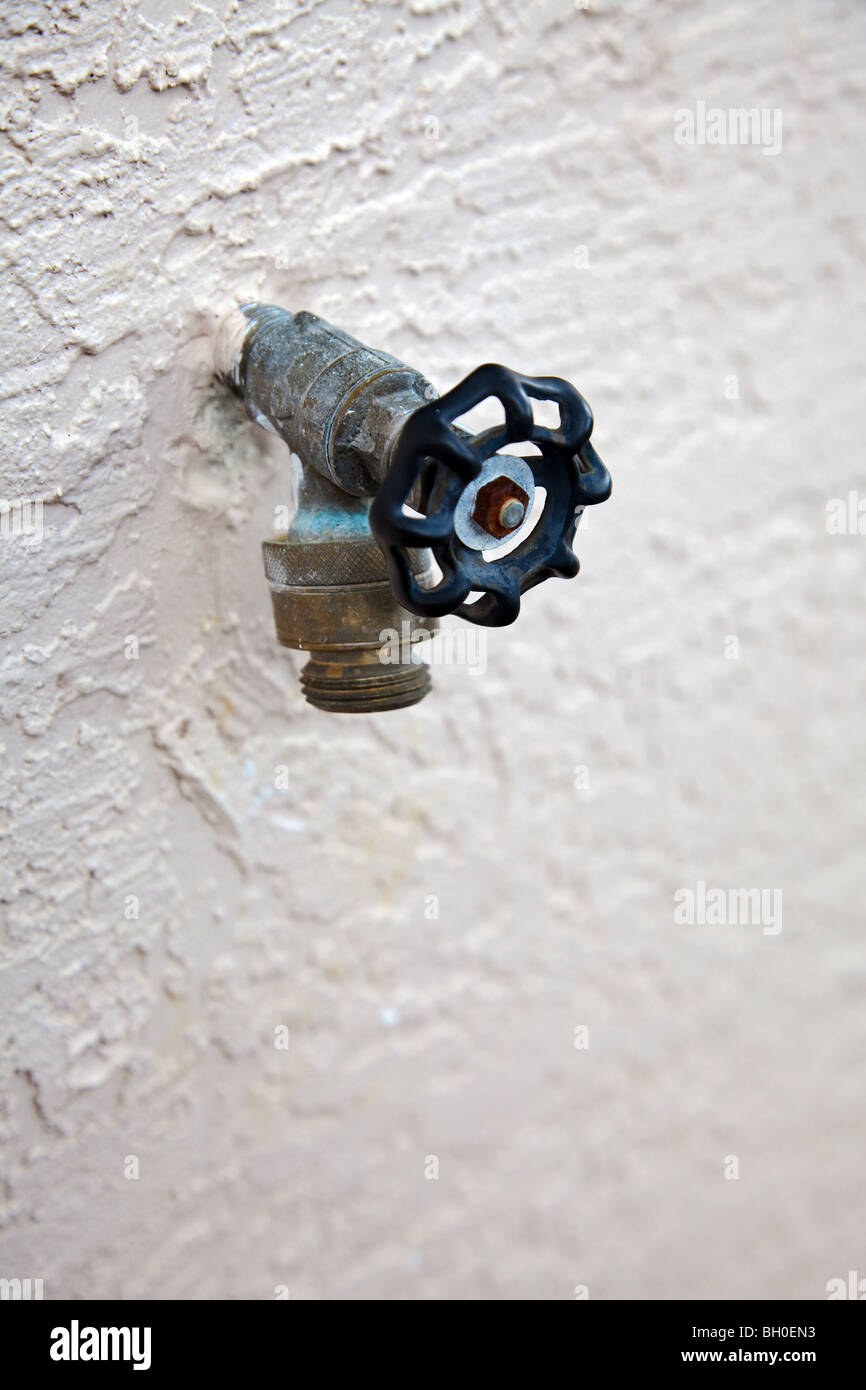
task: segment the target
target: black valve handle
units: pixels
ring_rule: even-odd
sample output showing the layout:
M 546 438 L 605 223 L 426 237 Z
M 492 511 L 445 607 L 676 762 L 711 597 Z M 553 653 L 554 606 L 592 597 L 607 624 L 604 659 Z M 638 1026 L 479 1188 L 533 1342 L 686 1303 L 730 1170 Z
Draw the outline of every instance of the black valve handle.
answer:
M 571 546 L 582 509 L 607 500 L 611 490 L 610 475 L 589 441 L 593 423 L 591 408 L 575 388 L 560 378 L 529 378 L 494 363 L 478 367 L 449 392 L 415 411 L 405 423 L 395 445 L 391 465 L 369 511 L 371 529 L 384 553 L 394 594 L 407 610 L 425 617 L 452 613 L 483 626 L 505 626 L 517 619 L 522 593 L 551 576 L 573 578 L 580 566 Z M 456 508 L 465 490 L 479 477 L 485 463 L 505 445 L 531 441 L 540 452 L 521 459 L 546 495 L 541 515 L 523 540 L 500 559 L 485 560 L 480 549 L 466 544 L 455 529 Z M 505 425 L 470 436 L 455 428 L 454 421 L 490 396 L 497 397 L 505 409 Z M 417 578 L 408 551 L 430 548 L 443 574 L 435 588 L 424 588 Z M 560 425 L 553 430 L 534 423 L 532 399 L 553 401 L 560 407 Z M 504 476 L 518 461 L 512 453 L 497 456 Z M 422 514 L 406 512 L 410 497 L 419 502 Z M 470 592 L 481 592 L 481 599 L 465 602 Z

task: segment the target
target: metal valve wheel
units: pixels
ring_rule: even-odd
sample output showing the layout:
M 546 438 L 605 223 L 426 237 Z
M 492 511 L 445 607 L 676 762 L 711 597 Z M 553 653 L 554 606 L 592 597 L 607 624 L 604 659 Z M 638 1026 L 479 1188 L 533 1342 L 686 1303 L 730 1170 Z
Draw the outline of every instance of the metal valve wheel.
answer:
M 370 507 L 370 527 L 384 553 L 394 594 L 411 613 L 433 617 L 452 613 L 483 626 L 505 626 L 517 619 L 522 594 L 549 577 L 573 578 L 580 566 L 571 546 L 583 508 L 607 500 L 611 490 L 610 475 L 589 441 L 593 423 L 591 409 L 576 389 L 560 378 L 528 378 L 494 363 L 478 367 L 451 391 L 415 411 L 405 423 L 394 446 L 390 467 Z M 506 412 L 504 425 L 470 436 L 455 426 L 455 421 L 488 397 L 497 397 Z M 427 587 L 410 552 L 430 548 L 442 575 L 435 587 Z M 552 429 L 534 423 L 532 400 L 550 400 L 559 406 L 560 424 Z M 539 452 L 525 456 L 497 451 L 522 442 L 534 444 Z M 544 489 L 544 506 L 531 525 L 536 489 Z M 482 596 L 467 603 L 472 591 Z

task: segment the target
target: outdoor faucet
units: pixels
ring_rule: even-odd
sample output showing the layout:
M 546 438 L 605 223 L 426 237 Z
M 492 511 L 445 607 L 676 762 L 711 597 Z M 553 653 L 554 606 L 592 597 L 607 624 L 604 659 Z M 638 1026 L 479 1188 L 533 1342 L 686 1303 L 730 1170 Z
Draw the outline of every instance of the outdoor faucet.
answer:
M 611 477 L 590 442 L 592 412 L 583 397 L 563 379 L 525 377 L 498 365 L 481 365 L 441 398 L 421 374 L 386 353 L 371 349 L 307 311 L 295 314 L 270 305 L 248 302 L 232 312 L 220 327 L 215 354 L 217 375 L 241 398 L 249 417 L 284 440 L 302 464 L 297 510 L 288 530 L 262 543 L 278 642 L 311 653 L 300 679 L 307 699 L 320 709 L 337 712 L 371 712 L 413 705 L 430 690 L 429 667 L 418 659 L 417 644 L 435 632 L 438 617 L 451 613 L 486 627 L 504 626 L 516 620 L 522 593 L 549 577 L 572 578 L 580 568 L 571 543 L 584 508 L 608 499 Z M 490 396 L 504 409 L 504 423 L 474 434 L 459 427 L 457 421 Z M 554 402 L 560 419 L 553 428 L 534 423 L 532 400 Z M 400 634 L 396 654 L 388 635 Z

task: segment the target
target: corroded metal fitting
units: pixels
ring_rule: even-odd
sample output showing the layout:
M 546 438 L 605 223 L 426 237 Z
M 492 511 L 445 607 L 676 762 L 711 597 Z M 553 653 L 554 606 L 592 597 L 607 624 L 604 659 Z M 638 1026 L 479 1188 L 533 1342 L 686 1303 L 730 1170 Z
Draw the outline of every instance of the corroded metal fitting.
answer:
M 234 310 L 221 325 L 214 354 L 217 373 L 243 401 L 248 414 L 260 425 L 281 437 L 303 462 L 353 496 L 374 495 L 389 467 L 391 444 L 408 416 L 437 396 L 434 388 L 421 374 L 387 353 L 370 348 L 311 313 L 294 314 L 271 305 L 251 303 Z
M 437 621 L 420 619 L 400 606 L 391 592 L 384 556 L 369 532 L 366 502 L 348 498 L 314 473 L 303 476 L 298 509 L 291 530 L 262 542 L 264 567 L 270 590 L 277 640 L 286 647 L 311 653 L 300 679 L 306 699 L 318 708 L 333 712 L 371 713 L 417 704 L 431 689 L 429 666 L 420 659 L 419 643 L 433 635 Z
M 417 618 L 394 599 L 383 554 L 369 530 L 369 501 L 388 468 L 388 444 L 406 417 L 436 394 L 422 375 L 387 354 L 373 350 L 309 313 L 293 314 L 270 305 L 247 304 L 232 312 L 221 327 L 215 353 L 217 373 L 242 400 L 250 418 L 284 440 L 303 463 L 297 511 L 289 531 L 265 541 L 262 547 L 278 642 L 311 653 L 300 679 L 306 699 L 320 709 L 336 712 L 373 712 L 417 704 L 431 689 L 429 666 L 419 659 L 418 644 L 436 631 L 436 620 Z M 418 552 L 413 565 L 421 583 L 430 562 L 428 552 Z

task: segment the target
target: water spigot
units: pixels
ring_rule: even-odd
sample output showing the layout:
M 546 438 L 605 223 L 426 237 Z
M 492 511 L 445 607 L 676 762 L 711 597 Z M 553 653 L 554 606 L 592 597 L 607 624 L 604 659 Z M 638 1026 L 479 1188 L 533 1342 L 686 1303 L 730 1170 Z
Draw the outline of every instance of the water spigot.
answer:
M 418 666 L 415 643 L 431 634 L 439 616 L 451 613 L 488 627 L 514 622 L 522 594 L 548 577 L 573 577 L 580 567 L 571 546 L 583 509 L 610 496 L 610 477 L 590 442 L 593 415 L 581 394 L 560 378 L 530 378 L 493 364 L 480 366 L 441 399 L 422 375 L 390 355 L 369 348 L 315 316 L 251 302 L 234 311 L 221 327 L 216 350 L 217 374 L 240 396 L 250 417 L 283 439 L 301 461 L 304 475 L 299 508 L 290 531 L 263 543 L 279 641 L 312 652 L 301 681 L 308 699 L 322 709 L 352 711 L 395 708 L 418 701 L 429 689 L 429 673 Z M 460 427 L 458 420 L 488 397 L 496 397 L 504 409 L 504 424 L 473 435 Z M 409 634 L 400 661 L 381 660 L 384 630 Z M 560 419 L 552 428 L 535 423 L 532 401 L 553 401 Z

